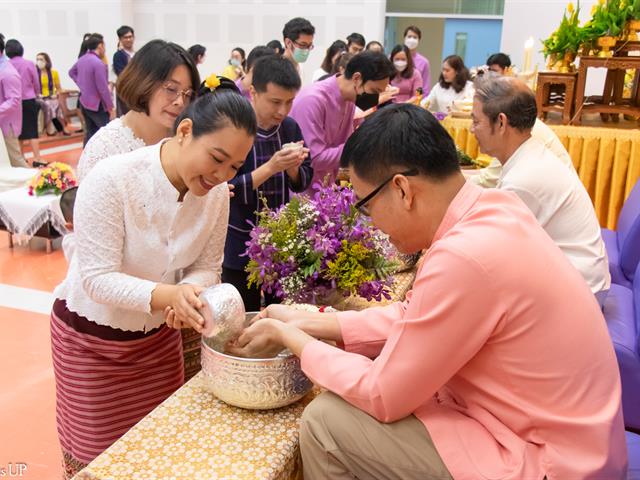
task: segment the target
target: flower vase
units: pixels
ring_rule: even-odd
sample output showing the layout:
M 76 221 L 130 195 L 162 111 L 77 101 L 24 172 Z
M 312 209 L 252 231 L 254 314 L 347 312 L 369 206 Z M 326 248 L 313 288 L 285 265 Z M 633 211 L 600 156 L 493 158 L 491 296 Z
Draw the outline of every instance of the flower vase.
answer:
M 604 36 L 597 39 L 597 44 L 601 49 L 597 56 L 602 57 L 609 57 L 613 56 L 613 52 L 609 49 L 614 48 L 617 42 L 617 38 L 612 36 Z
M 574 52 L 568 51 L 563 56 L 561 65 L 560 70 L 561 73 L 569 73 L 575 71 L 575 66 L 573 63 L 575 59 L 576 55 Z
M 626 25 L 626 29 L 625 29 L 627 33 L 626 38 L 627 41 L 638 41 L 638 37 L 637 32 L 640 31 L 640 19 L 631 19 L 633 20 L 628 20 Z

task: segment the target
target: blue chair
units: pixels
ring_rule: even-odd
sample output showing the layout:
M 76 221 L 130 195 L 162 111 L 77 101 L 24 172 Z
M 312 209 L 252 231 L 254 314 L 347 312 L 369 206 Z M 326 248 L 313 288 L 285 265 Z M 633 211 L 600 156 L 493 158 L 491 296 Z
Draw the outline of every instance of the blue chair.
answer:
M 640 260 L 640 179 L 634 187 L 624 204 L 619 216 L 616 231 L 602 229 L 602 235 L 608 255 L 609 267 L 612 278 L 612 283 L 631 288 L 636 268 Z
M 624 420 L 626 428 L 640 431 L 640 264 L 636 267 L 635 276 L 635 281 L 631 289 L 620 285 L 612 284 L 608 295 L 603 306 L 603 311 L 614 347 L 619 366 L 622 386 L 622 401 Z
M 630 432 L 626 432 L 626 440 L 628 455 L 628 467 L 627 480 L 640 480 L 640 435 L 635 434 Z

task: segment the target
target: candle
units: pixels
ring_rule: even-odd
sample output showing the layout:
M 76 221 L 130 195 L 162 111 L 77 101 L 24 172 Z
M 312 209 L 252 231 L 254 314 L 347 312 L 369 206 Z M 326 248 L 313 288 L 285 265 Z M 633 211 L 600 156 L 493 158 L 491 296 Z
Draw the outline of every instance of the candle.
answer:
M 533 37 L 529 37 L 529 38 L 525 43 L 524 59 L 523 68 L 523 72 L 529 72 L 531 66 L 534 41 Z

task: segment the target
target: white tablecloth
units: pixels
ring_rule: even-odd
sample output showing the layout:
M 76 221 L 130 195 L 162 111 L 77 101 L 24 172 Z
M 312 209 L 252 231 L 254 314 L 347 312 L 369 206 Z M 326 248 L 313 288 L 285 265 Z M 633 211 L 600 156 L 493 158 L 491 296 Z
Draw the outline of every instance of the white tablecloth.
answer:
M 28 240 L 44 225 L 48 222 L 61 234 L 68 234 L 59 204 L 60 196 L 52 194 L 40 196 L 30 196 L 26 187 L 0 192 L 0 220 L 9 232 L 17 236 L 20 241 Z

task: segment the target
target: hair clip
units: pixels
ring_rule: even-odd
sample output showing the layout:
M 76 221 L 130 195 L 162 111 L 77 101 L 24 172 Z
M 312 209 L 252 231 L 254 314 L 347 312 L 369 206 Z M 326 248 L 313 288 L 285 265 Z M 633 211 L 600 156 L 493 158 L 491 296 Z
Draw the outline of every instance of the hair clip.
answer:
M 219 87 L 221 83 L 217 75 L 214 73 L 207 77 L 207 78 L 204 83 L 204 84 L 209 90 L 213 92 L 217 88 Z

